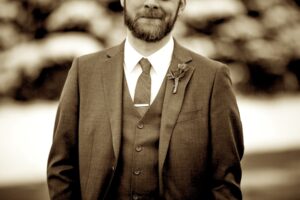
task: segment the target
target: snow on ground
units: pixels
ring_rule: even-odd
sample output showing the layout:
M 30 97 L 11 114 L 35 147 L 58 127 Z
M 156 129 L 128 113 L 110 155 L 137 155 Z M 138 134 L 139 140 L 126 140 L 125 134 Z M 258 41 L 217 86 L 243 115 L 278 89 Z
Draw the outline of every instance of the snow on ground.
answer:
M 6 102 L 0 105 L 0 186 L 19 184 L 31 182 L 44 182 L 46 178 L 46 167 L 47 159 L 52 139 L 52 133 L 56 110 L 57 106 L 57 102 L 46 102 L 41 101 L 27 104 Z M 246 150 L 246 154 L 261 152 L 269 152 L 300 148 L 300 124 L 299 120 L 300 106 L 300 95 L 296 96 L 288 96 L 272 98 L 251 98 L 242 96 L 238 96 L 238 102 L 244 129 L 244 137 Z

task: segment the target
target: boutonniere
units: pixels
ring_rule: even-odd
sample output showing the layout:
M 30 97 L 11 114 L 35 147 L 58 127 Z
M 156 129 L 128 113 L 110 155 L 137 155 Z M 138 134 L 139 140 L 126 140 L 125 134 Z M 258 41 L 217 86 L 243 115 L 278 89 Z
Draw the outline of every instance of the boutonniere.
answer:
M 184 63 L 180 64 L 179 63 L 176 69 L 170 69 L 167 75 L 168 79 L 173 80 L 174 80 L 173 86 L 173 90 L 172 92 L 174 95 L 177 91 L 178 86 L 180 79 L 184 77 L 185 74 L 189 69 L 188 65 Z

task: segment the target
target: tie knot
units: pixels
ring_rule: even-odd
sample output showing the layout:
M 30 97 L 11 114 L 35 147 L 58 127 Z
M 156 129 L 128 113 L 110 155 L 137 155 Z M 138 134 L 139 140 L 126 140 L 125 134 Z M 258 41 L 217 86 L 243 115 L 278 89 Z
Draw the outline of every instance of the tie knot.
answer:
M 141 66 L 143 72 L 147 74 L 151 73 L 150 72 L 151 64 L 148 59 L 144 58 L 142 58 L 139 62 L 139 63 Z

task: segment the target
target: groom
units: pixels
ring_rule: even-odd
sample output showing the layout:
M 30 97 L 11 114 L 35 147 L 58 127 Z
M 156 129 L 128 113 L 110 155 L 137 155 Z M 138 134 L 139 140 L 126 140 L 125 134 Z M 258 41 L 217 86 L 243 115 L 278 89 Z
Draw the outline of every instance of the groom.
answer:
M 87 200 L 105 199 L 110 200 L 118 199 L 125 200 L 152 199 L 177 200 L 242 199 L 240 186 L 241 176 L 241 168 L 240 161 L 243 155 L 243 143 L 242 126 L 227 67 L 222 64 L 203 57 L 180 46 L 172 37 L 171 31 L 177 18 L 185 8 L 186 0 L 120 0 L 124 10 L 124 20 L 127 27 L 127 37 L 123 43 L 109 49 L 75 59 L 69 73 L 61 96 L 56 119 L 53 140 L 48 162 L 48 185 L 51 199 L 60 200 L 82 199 Z

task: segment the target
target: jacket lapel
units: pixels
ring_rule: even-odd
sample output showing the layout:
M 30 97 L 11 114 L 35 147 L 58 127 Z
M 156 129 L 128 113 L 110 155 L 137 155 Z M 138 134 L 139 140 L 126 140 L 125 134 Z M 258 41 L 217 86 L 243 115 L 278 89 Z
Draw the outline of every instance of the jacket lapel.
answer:
M 170 69 L 177 69 L 178 64 L 186 63 L 190 69 L 185 73 L 185 76 L 179 80 L 177 93 L 174 94 L 172 93 L 174 81 L 172 80 L 167 80 L 167 82 L 163 106 L 162 115 L 160 132 L 159 151 L 159 178 L 160 192 L 164 191 L 162 187 L 163 186 L 162 181 L 162 173 L 164 162 L 165 161 L 172 133 L 182 106 L 185 94 L 185 90 L 188 83 L 194 71 L 194 67 L 188 64 L 192 59 L 188 51 L 182 47 L 178 45 L 175 40 L 173 56 L 171 64 Z
M 116 162 L 117 162 L 119 154 L 121 138 L 122 105 L 122 95 L 123 73 L 123 68 L 124 46 L 124 41 L 122 44 L 112 49 L 108 50 L 107 55 L 108 60 L 106 61 L 106 65 L 103 69 L 103 81 L 105 96 L 106 104 L 109 110 L 109 116 L 111 128 L 113 148 L 115 156 Z

